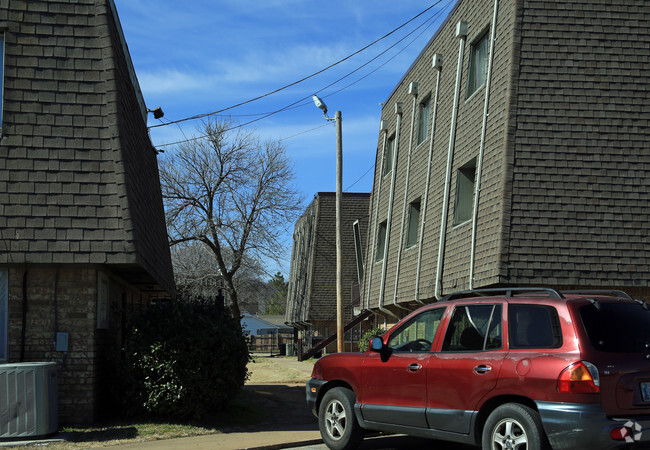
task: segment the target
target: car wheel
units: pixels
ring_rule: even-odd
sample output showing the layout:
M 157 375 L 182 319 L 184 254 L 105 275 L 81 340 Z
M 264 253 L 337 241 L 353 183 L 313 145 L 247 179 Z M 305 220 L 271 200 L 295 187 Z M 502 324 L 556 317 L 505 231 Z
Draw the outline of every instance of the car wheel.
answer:
M 326 392 L 320 404 L 318 417 L 320 433 L 326 446 L 333 450 L 343 450 L 356 448 L 364 438 L 364 431 L 358 424 L 354 411 L 355 396 L 351 390 L 341 387 L 337 387 Z
M 546 448 L 546 440 L 539 414 L 533 409 L 523 405 L 511 403 L 502 405 L 495 409 L 489 416 L 484 427 L 482 437 L 482 448 L 494 450 L 537 450 Z

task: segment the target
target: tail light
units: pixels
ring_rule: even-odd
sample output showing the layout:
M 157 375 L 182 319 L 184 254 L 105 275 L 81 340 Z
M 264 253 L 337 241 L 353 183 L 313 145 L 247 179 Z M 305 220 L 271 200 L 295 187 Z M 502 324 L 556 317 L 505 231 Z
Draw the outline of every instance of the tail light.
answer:
M 557 386 L 558 392 L 563 393 L 600 393 L 599 382 L 599 378 L 598 369 L 591 363 L 584 361 L 580 361 L 569 366 L 563 370 L 558 379 Z

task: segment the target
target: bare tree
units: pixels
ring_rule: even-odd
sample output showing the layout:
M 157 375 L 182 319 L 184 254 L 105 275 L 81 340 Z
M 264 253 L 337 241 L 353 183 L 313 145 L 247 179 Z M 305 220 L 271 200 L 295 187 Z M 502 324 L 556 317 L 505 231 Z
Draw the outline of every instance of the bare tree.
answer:
M 160 173 L 170 245 L 192 242 L 199 242 L 207 246 L 216 261 L 215 266 L 224 282 L 234 317 L 241 317 L 236 279 L 237 273 L 243 268 L 256 265 L 265 260 L 279 260 L 284 250 L 280 238 L 285 230 L 292 226 L 301 210 L 302 197 L 292 184 L 294 174 L 283 145 L 278 141 L 261 142 L 251 131 L 233 130 L 231 121 L 205 121 L 198 130 L 206 138 L 186 141 L 160 158 Z

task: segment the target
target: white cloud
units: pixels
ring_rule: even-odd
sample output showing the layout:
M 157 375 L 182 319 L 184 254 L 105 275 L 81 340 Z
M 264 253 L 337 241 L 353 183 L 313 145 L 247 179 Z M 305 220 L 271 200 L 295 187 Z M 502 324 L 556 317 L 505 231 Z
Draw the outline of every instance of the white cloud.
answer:
M 155 95 L 168 93 L 190 91 L 195 90 L 204 89 L 208 80 L 205 75 L 194 72 L 183 72 L 172 69 L 154 73 L 142 71 L 138 73 L 138 80 L 145 95 L 150 94 Z
M 211 65 L 217 73 L 216 77 L 219 81 L 237 83 L 251 83 L 275 81 L 286 81 L 298 79 L 301 75 L 305 76 L 331 64 L 346 56 L 349 50 L 340 45 L 333 46 L 325 45 L 305 45 L 299 44 L 294 46 L 274 49 L 265 48 L 261 49 L 253 49 L 240 57 L 214 60 Z

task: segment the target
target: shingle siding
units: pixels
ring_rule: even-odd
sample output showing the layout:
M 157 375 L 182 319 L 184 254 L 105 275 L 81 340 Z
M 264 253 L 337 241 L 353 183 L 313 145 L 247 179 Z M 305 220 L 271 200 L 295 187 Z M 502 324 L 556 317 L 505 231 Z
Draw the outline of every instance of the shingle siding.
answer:
M 650 7 L 644 1 L 603 2 L 573 2 L 559 1 L 499 1 L 477 224 L 473 280 L 474 287 L 504 284 L 537 284 L 569 286 L 648 286 L 648 203 L 650 156 L 647 151 L 650 109 L 646 106 L 650 78 L 647 69 L 650 58 Z M 383 261 L 374 263 L 372 271 L 367 270 L 363 294 L 368 307 L 377 308 L 382 288 L 385 306 L 414 304 L 417 291 L 421 300 L 434 300 L 444 190 L 459 46 L 455 32 L 458 21 L 467 21 L 468 31 L 463 61 L 449 196 L 449 208 L 440 288 L 442 294 L 469 287 L 472 222 L 454 225 L 458 169 L 479 155 L 486 86 L 467 98 L 467 77 L 472 45 L 491 28 L 494 0 L 461 0 L 386 100 L 382 118 L 388 124 L 388 137 L 396 132 L 395 102 L 402 102 L 401 128 L 385 280 L 382 285 Z M 413 97 L 407 93 L 411 81 L 419 84 L 418 102 L 435 92 L 437 71 L 430 64 L 435 53 L 443 56 L 435 129 L 426 220 L 420 239 L 424 240 L 419 284 L 416 288 L 417 252 L 399 249 L 409 148 L 411 120 L 416 120 L 413 134 L 417 136 L 417 117 L 412 117 Z M 384 132 L 379 135 L 371 208 L 368 254 L 374 255 L 378 224 L 388 218 L 391 178 L 380 173 L 384 149 Z M 425 194 L 429 142 L 413 145 L 406 203 Z
M 575 2 L 525 2 L 522 24 L 520 73 L 518 81 L 517 124 L 515 151 L 517 158 L 513 175 L 513 206 L 511 220 L 509 277 L 525 283 L 537 283 L 543 280 L 561 285 L 582 284 L 591 285 L 648 286 L 648 274 L 650 183 L 650 155 L 647 148 L 650 135 L 650 109 L 647 104 L 650 87 L 650 75 L 647 70 L 650 64 L 650 5 L 643 1 L 617 2 L 616 6 L 597 1 Z
M 331 193 L 318 193 L 303 215 L 295 225 L 294 239 L 286 319 L 290 323 L 324 321 L 333 320 L 336 316 L 336 242 L 335 195 Z M 357 284 L 357 269 L 353 231 L 353 223 L 359 219 L 362 243 L 365 243 L 368 220 L 368 206 L 369 194 L 361 193 L 343 193 L 342 202 L 343 293 L 346 318 L 351 318 L 352 312 L 350 304 L 352 285 Z
M 0 29 L 4 31 L 5 45 L 2 132 L 0 139 L 0 269 L 8 274 L 8 322 L 0 325 L 0 333 L 6 333 L 8 361 L 53 361 L 59 364 L 59 419 L 65 425 L 87 424 L 114 411 L 115 382 L 127 315 L 155 299 L 170 298 L 174 286 L 156 158 L 146 127 L 146 112 L 111 0 L 40 0 L 18 1 L 0 0 Z M 56 331 L 69 333 L 69 352 L 57 352 L 52 341 Z M 101 305 L 102 324 L 97 323 Z
M 128 72 L 117 29 L 108 1 L 35 1 L 13 2 L 0 8 L 0 24 L 5 26 L 5 73 L 3 125 L 0 146 L 0 195 L 4 225 L 0 236 L 4 242 L 31 241 L 13 244 L 0 254 L 0 263 L 48 263 L 52 262 L 130 264 L 138 263 L 159 283 L 173 291 L 170 256 L 167 247 L 156 159 Z

